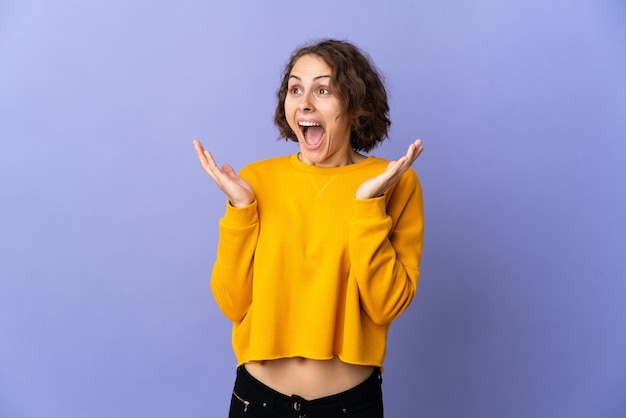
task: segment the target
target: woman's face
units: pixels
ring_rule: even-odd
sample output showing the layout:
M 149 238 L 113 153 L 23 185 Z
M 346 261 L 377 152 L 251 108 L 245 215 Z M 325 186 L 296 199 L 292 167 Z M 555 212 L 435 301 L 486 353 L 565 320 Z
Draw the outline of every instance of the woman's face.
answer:
M 300 151 L 299 158 L 303 163 L 325 167 L 330 167 L 346 165 L 352 163 L 359 155 L 352 149 L 350 141 L 351 122 L 343 112 L 343 105 L 340 99 L 335 93 L 331 80 L 332 73 L 331 69 L 322 58 L 316 55 L 304 55 L 296 61 L 289 76 L 287 92 L 284 104 L 286 118 L 289 125 L 296 135 L 299 143 Z

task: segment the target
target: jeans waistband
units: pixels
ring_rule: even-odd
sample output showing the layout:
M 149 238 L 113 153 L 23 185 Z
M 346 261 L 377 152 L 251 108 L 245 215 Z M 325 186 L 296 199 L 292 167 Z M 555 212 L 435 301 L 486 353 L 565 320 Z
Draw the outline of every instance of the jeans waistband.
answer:
M 307 400 L 297 395 L 286 395 L 271 388 L 250 375 L 243 365 L 237 368 L 237 379 L 235 383 L 235 393 L 255 393 L 258 401 L 265 404 L 270 408 L 276 410 L 297 412 L 301 415 L 319 416 L 352 410 L 370 402 L 380 394 L 380 387 L 382 380 L 380 369 L 376 368 L 368 378 L 357 386 L 340 393 L 312 400 Z

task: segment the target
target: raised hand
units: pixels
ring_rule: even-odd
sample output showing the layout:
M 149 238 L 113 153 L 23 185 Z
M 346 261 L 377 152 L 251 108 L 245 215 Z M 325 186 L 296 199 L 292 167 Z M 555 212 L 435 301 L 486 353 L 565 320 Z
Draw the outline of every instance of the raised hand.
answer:
M 423 151 L 420 138 L 410 145 L 406 154 L 397 160 L 390 162 L 384 172 L 377 176 L 369 179 L 362 183 L 355 195 L 356 199 L 365 199 L 382 196 L 385 191 L 407 170 L 410 168 L 413 163 Z
M 237 207 L 243 207 L 251 204 L 255 199 L 255 194 L 250 184 L 236 174 L 232 166 L 225 164 L 220 169 L 210 151 L 204 149 L 200 141 L 194 139 L 193 144 L 201 165 L 204 170 L 213 180 L 216 184 L 227 196 L 232 206 Z

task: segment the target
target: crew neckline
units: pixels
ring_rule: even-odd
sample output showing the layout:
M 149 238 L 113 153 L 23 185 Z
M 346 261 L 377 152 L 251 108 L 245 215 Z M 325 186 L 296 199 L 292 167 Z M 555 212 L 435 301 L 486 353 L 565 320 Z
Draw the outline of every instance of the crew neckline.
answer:
M 295 168 L 307 172 L 325 174 L 334 174 L 352 171 L 368 165 L 372 163 L 376 160 L 376 157 L 369 155 L 361 161 L 343 166 L 333 167 L 323 167 L 307 164 L 301 161 L 298 157 L 298 152 L 289 156 L 290 164 Z

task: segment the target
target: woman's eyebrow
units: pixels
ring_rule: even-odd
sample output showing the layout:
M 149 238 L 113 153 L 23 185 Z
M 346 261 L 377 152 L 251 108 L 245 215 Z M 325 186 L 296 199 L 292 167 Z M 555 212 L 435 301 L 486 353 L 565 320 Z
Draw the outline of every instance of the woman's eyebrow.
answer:
M 313 80 L 317 80 L 323 78 L 329 78 L 332 76 L 328 75 L 321 75 L 314 77 Z M 289 78 L 290 79 L 295 79 L 299 81 L 303 81 L 302 80 L 299 76 L 294 75 L 290 75 Z

